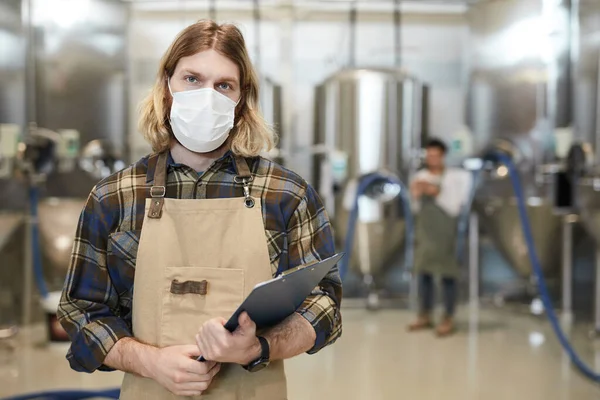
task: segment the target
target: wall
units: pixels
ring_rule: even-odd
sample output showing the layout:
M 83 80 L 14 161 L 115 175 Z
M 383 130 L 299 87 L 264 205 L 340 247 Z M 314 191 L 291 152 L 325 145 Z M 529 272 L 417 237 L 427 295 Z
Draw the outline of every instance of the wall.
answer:
M 284 128 L 282 146 L 293 155 L 287 164 L 305 177 L 310 176 L 309 156 L 304 150 L 311 144 L 313 136 L 313 88 L 331 74 L 348 64 L 349 40 L 348 5 L 343 5 L 324 10 L 316 8 L 264 8 L 261 32 L 261 70 L 284 87 Z M 468 33 L 463 14 L 455 11 L 416 8 L 403 13 L 402 66 L 413 75 L 427 82 L 431 87 L 430 132 L 447 139 L 462 124 L 464 113 L 464 52 Z M 196 20 L 209 17 L 206 9 L 151 9 L 145 5 L 133 7 L 130 30 L 131 110 L 135 111 L 138 104 L 154 81 L 159 59 L 176 34 L 184 27 Z M 383 7 L 368 9 L 360 8 L 358 12 L 356 66 L 392 67 L 394 63 L 393 18 L 390 5 Z M 251 56 L 254 57 L 255 38 L 251 10 L 216 10 L 219 22 L 234 21 L 243 31 Z M 150 150 L 136 130 L 137 113 L 132 111 L 130 122 L 132 158 L 139 157 Z

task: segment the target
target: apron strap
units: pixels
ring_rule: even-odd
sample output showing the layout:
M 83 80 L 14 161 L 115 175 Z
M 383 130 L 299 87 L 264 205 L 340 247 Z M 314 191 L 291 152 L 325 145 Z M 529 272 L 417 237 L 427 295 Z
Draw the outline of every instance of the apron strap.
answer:
M 247 208 L 253 208 L 255 204 L 254 199 L 250 196 L 250 192 L 249 183 L 253 181 L 253 177 L 248 165 L 246 159 L 240 156 L 236 155 L 234 157 L 237 173 L 237 174 L 234 178 L 234 182 L 243 184 L 244 198 L 244 203 Z
M 153 186 L 150 189 L 151 202 L 148 217 L 154 219 L 160 219 L 162 215 L 162 211 L 164 203 L 164 198 L 166 194 L 166 184 L 167 166 L 168 152 L 166 151 L 159 154 L 154 174 Z

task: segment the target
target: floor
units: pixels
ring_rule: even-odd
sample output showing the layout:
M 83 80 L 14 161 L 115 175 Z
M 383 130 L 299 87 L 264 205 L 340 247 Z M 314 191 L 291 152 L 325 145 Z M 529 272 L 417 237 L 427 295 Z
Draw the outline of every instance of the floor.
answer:
M 464 310 L 460 315 L 461 324 L 459 333 L 448 339 L 436 339 L 430 332 L 407 334 L 403 328 L 413 316 L 407 311 L 389 310 L 370 312 L 359 309 L 347 309 L 343 311 L 344 323 L 344 336 L 333 346 L 314 356 L 301 356 L 286 363 L 290 400 L 321 399 L 344 399 L 493 400 L 583 400 L 600 399 L 600 386 L 584 379 L 569 364 L 544 320 L 500 310 Z M 81 374 L 70 371 L 64 359 L 65 345 L 20 346 L 11 353 L 0 349 L 0 398 L 19 393 L 61 388 L 98 388 L 118 386 L 121 380 L 120 373 Z M 579 330 L 574 333 L 577 349 L 591 366 L 600 372 L 600 339 L 590 340 Z

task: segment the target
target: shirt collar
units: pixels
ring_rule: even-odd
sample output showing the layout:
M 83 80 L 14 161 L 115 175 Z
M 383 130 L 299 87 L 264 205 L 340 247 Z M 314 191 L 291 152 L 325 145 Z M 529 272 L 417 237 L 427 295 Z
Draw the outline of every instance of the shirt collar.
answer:
M 228 150 L 222 157 L 214 161 L 212 165 L 206 170 L 211 170 L 215 171 L 222 170 L 232 174 L 237 174 L 237 169 L 235 165 L 234 156 L 231 150 Z M 154 153 L 147 158 L 147 168 L 146 183 L 149 183 L 153 181 L 159 153 Z M 187 167 L 184 164 L 176 163 L 172 157 L 170 150 L 168 153 L 167 165 L 167 169 Z

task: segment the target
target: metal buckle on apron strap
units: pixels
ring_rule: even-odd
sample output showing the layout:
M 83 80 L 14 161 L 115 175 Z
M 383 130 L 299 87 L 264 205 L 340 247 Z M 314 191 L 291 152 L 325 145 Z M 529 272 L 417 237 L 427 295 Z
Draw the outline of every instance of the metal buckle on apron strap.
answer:
M 162 210 L 164 201 L 164 197 L 166 193 L 166 186 L 152 186 L 150 189 L 151 204 L 150 207 L 148 217 L 154 219 L 159 219 L 162 215 Z
M 239 184 L 240 183 L 244 184 L 243 185 L 244 197 L 244 202 L 246 207 L 249 208 L 253 208 L 255 204 L 254 200 L 250 195 L 249 183 L 253 181 L 253 176 L 247 177 L 234 176 L 234 182 Z
M 149 195 L 151 199 L 148 217 L 152 219 L 160 219 L 162 215 L 162 211 L 164 203 L 164 198 L 166 194 L 167 172 L 167 166 L 168 152 L 165 151 L 159 154 L 155 165 L 153 186 L 151 186 Z
M 165 186 L 152 186 L 150 190 L 150 194 L 152 198 L 157 198 L 164 197 L 166 193 L 166 189 Z M 160 191 L 159 193 L 155 193 L 157 192 L 154 190 Z

